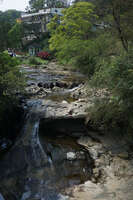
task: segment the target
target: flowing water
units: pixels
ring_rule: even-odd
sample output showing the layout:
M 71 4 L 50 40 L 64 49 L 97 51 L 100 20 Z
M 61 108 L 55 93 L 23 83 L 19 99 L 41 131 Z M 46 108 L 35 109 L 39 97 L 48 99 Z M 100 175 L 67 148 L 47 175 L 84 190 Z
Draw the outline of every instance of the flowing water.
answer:
M 76 134 L 79 132 L 85 132 L 83 125 L 82 120 L 78 119 L 73 121 L 73 120 L 66 119 L 65 121 L 56 121 L 52 120 L 47 123 L 43 122 L 42 117 L 43 115 L 43 120 L 47 109 L 47 104 L 44 106 L 42 106 L 42 100 L 38 98 L 27 99 L 25 106 L 28 111 L 23 130 L 21 136 L 17 140 L 14 146 L 5 158 L 1 166 L 1 173 L 3 170 L 3 184 L 5 184 L 5 188 L 2 189 L 3 193 L 7 200 L 65 200 L 69 199 L 64 192 L 67 187 L 71 187 L 73 185 L 82 183 L 87 180 L 91 177 L 93 163 L 88 153 L 82 147 L 76 143 L 77 136 L 71 136 L 71 131 L 75 130 Z M 63 76 L 57 76 L 51 75 L 47 73 L 41 73 L 37 70 L 32 70 L 26 67 L 26 71 L 29 73 L 28 78 L 28 84 L 34 81 L 34 84 L 38 84 L 38 80 L 48 81 L 56 81 Z M 9 157 L 11 161 L 11 166 L 9 169 Z M 65 99 L 65 95 L 60 93 Z M 6 166 L 7 170 L 5 173 L 5 167 Z M 57 93 L 56 96 L 60 96 Z M 63 132 L 60 130 L 61 128 Z M 54 107 L 53 110 L 54 113 Z M 0 197 L 3 200 L 1 196 Z
M 29 103 L 31 107 L 24 127 L 23 138 L 23 144 L 29 147 L 29 150 L 26 157 L 28 162 L 28 166 L 26 174 L 25 181 L 24 191 L 22 195 L 21 200 L 31 199 L 50 200 L 64 200 L 69 198 L 61 194 L 65 189 L 65 188 L 73 185 L 82 183 L 88 179 L 91 173 L 91 167 L 87 166 L 89 162 L 91 166 L 91 160 L 90 162 L 88 153 L 83 150 L 76 142 L 76 138 L 63 134 L 61 135 L 60 131 L 56 128 L 49 130 L 49 125 L 45 127 L 45 129 L 41 128 L 41 131 L 39 131 L 39 127 L 41 118 L 40 110 L 41 112 L 41 104 L 39 100 L 34 101 L 30 101 Z M 65 130 L 65 123 L 67 127 L 71 123 L 66 120 L 63 124 Z M 75 124 L 75 128 L 80 125 Z M 51 122 L 51 128 L 53 123 Z M 81 128 L 82 130 L 82 126 L 76 130 Z M 42 111 L 45 113 L 45 110 Z

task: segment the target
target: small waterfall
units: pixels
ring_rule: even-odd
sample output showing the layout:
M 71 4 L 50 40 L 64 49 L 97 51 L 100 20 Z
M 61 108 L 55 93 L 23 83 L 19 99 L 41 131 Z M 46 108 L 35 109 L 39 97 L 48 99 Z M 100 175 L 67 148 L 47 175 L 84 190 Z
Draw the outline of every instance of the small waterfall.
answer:
M 50 156 L 48 156 L 48 160 L 51 166 L 52 166 L 53 162 Z
M 28 107 L 30 108 L 30 112 L 27 113 L 25 124 L 23 130 L 23 138 L 22 140 L 24 145 L 26 145 L 30 152 L 30 157 L 31 158 L 27 157 L 32 160 L 32 162 L 31 167 L 35 166 L 38 167 L 43 165 L 47 163 L 49 163 L 48 158 L 40 142 L 38 133 L 39 133 L 40 116 L 41 110 L 41 100 L 29 100 L 27 103 Z M 29 154 L 29 152 L 26 153 Z M 30 159 L 29 162 L 30 164 Z
M 36 158 L 37 154 L 36 150 L 39 149 L 41 154 L 45 157 L 45 155 L 46 155 L 42 146 L 40 142 L 38 134 L 39 132 L 39 125 L 40 121 L 38 118 L 34 123 L 33 125 L 32 134 L 31 142 L 33 147 L 33 152 L 35 156 L 35 159 L 38 159 Z M 49 162 L 49 159 L 48 160 Z
M 43 86 L 46 83 L 60 83 L 60 79 L 65 78 L 65 75 L 54 75 L 50 72 L 38 71 L 27 67 L 27 77 L 29 78 L 28 82 L 27 91 L 31 98 L 25 100 L 23 106 L 28 112 L 25 118 L 23 130 L 21 135 L 19 135 L 13 147 L 1 165 L 1 174 L 6 173 L 1 179 L 5 176 L 7 180 L 3 183 L 5 189 L 5 193 L 12 197 L 12 193 L 10 194 L 13 190 L 16 199 L 23 200 L 35 199 L 46 200 L 68 200 L 69 198 L 59 193 L 66 188 L 72 185 L 71 183 L 80 183 L 81 181 L 88 180 L 89 175 L 87 173 L 91 162 L 88 158 L 85 151 L 82 151 L 81 147 L 76 143 L 77 138 L 69 137 L 69 133 L 80 133 L 82 128 L 78 127 L 79 122 L 76 121 L 76 125 L 72 125 L 73 123 L 67 123 L 68 119 L 64 122 L 64 113 L 62 114 L 63 119 L 55 120 L 58 115 L 56 112 L 64 112 L 65 105 L 61 102 L 65 100 L 68 102 L 76 99 L 70 99 L 70 94 L 74 89 L 61 88 L 64 86 L 55 87 L 55 93 L 53 95 L 54 90 L 43 87 L 39 87 L 38 83 L 42 82 Z M 52 118 L 50 122 L 50 127 L 46 122 L 48 118 Z M 55 96 L 57 96 L 60 101 L 54 102 Z M 2 197 L 0 192 L 0 200 L 4 200 L 3 195 Z M 41 124 L 43 120 L 44 126 L 41 130 Z M 51 96 L 48 100 L 45 96 Z M 85 167 L 86 171 L 82 171 Z M 52 100 L 52 94 L 54 97 Z

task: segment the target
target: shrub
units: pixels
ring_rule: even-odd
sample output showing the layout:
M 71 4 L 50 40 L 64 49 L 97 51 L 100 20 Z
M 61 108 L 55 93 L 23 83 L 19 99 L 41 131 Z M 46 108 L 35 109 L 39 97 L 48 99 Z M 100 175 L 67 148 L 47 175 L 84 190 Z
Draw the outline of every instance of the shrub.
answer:
M 3 114 L 4 112 L 5 114 L 5 110 L 9 110 L 13 108 L 14 104 L 16 107 L 16 102 L 17 98 L 16 93 L 17 93 L 23 90 L 25 85 L 24 77 L 22 73 L 17 65 L 21 63 L 15 58 L 11 58 L 10 56 L 5 53 L 1 53 L 0 56 L 0 119 L 2 118 Z
M 95 100 L 94 106 L 93 106 L 88 110 L 89 116 L 91 119 L 92 126 L 97 129 L 101 129 L 102 127 L 102 131 L 112 131 L 122 133 L 128 132 L 129 125 L 129 121 L 128 116 L 130 115 L 127 115 L 126 109 L 115 102 L 110 99 L 106 99 L 100 98 L 102 99 L 98 98 L 100 99 Z
M 42 59 L 44 59 L 48 60 L 52 57 L 51 56 L 48 52 L 40 52 L 36 55 Z
M 107 63 L 106 61 L 103 66 L 101 66 L 100 70 L 96 72 L 92 80 L 92 83 L 97 86 L 104 87 L 106 86 L 112 93 L 120 101 L 127 101 L 127 99 L 128 97 L 130 101 L 132 96 L 133 98 L 133 54 L 132 49 L 129 53 L 125 53 L 125 52 L 119 56 L 112 57 L 109 61 L 109 58 Z
M 33 57 L 30 57 L 28 62 L 30 63 L 28 64 L 35 65 L 41 65 L 41 63 L 36 57 L 32 56 Z
M 123 53 L 122 55 L 114 57 L 108 62 L 104 62 L 106 63 L 101 67 L 99 71 L 97 71 L 91 81 L 91 84 L 96 87 L 107 88 L 110 92 L 110 98 L 103 102 L 102 98 L 98 103 L 95 103 L 95 105 L 91 110 L 92 117 L 93 121 L 99 121 L 99 123 L 103 123 L 105 127 L 115 127 L 115 128 L 119 126 L 119 124 L 123 124 L 125 126 L 126 130 L 133 130 L 133 112 L 132 114 L 133 106 L 133 51 L 131 50 L 127 53 Z

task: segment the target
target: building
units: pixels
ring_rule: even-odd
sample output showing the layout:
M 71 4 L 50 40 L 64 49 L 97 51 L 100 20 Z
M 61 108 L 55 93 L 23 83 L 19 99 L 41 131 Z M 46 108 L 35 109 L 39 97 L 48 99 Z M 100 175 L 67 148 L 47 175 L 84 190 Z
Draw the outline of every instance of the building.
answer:
M 37 39 L 35 32 L 35 27 L 39 35 L 41 35 L 46 32 L 47 32 L 47 25 L 50 21 L 53 16 L 56 15 L 62 16 L 62 10 L 65 8 L 47 8 L 45 9 L 39 10 L 39 12 L 31 13 L 24 13 L 24 11 L 21 15 L 21 22 L 27 24 L 25 25 L 32 28 L 28 30 L 26 30 L 25 38 L 24 36 L 23 41 L 24 44 L 29 44 L 29 51 L 30 55 L 35 55 L 38 51 L 39 48 L 36 43 L 34 46 L 34 41 L 32 45 L 31 46 L 31 41 L 33 41 Z
M 50 21 L 52 17 L 56 14 L 60 16 L 62 16 L 62 12 L 63 8 L 50 8 L 43 10 L 39 10 L 39 12 L 29 14 L 27 13 L 22 13 L 21 16 L 21 21 L 28 24 L 39 24 L 40 26 L 40 32 L 42 32 L 42 33 L 47 31 L 47 26 L 46 26 Z

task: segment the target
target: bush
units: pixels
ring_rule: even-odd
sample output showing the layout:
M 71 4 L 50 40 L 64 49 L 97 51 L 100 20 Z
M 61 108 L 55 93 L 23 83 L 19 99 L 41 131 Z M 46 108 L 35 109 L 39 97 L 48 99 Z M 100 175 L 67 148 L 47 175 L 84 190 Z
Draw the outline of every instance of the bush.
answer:
M 100 68 L 104 58 L 105 60 L 107 56 L 112 53 L 110 49 L 111 49 L 112 37 L 108 33 L 106 34 L 100 34 L 99 37 L 95 38 L 96 39 L 92 38 L 87 40 L 83 40 L 74 38 L 75 39 L 63 39 L 63 40 L 60 38 L 56 40 L 56 38 L 51 38 L 51 44 L 53 39 L 55 43 L 55 39 L 56 41 L 56 55 L 60 63 L 64 63 L 69 64 L 75 66 L 76 69 L 79 70 L 84 73 L 90 77 L 94 74 L 94 72 Z
M 47 52 L 40 52 L 36 55 L 42 59 L 50 60 L 51 59 L 51 55 Z
M 28 62 L 30 63 L 28 64 L 35 65 L 41 65 L 41 63 L 36 57 L 32 56 L 33 57 L 30 57 Z
M 17 99 L 16 93 L 19 93 L 23 91 L 25 84 L 24 77 L 19 68 L 17 65 L 21 63 L 16 58 L 12 58 L 8 55 L 5 53 L 1 53 L 0 56 L 0 119 L 1 119 L 5 110 L 11 110 L 16 103 Z
M 133 106 L 133 51 L 131 50 L 127 53 L 123 53 L 122 55 L 114 57 L 108 62 L 105 62 L 103 66 L 101 67 L 99 71 L 97 71 L 91 81 L 91 84 L 96 87 L 107 88 L 110 92 L 110 98 L 107 100 L 103 102 L 103 100 L 102 100 L 95 104 L 94 108 L 91 109 L 91 113 L 92 115 L 93 121 L 99 121 L 99 123 L 103 123 L 105 127 L 115 127 L 115 128 L 119 126 L 119 124 L 123 124 L 125 126 L 126 130 L 133 130 L 133 112 L 132 114 Z
M 127 101 L 128 96 L 129 97 L 130 101 L 133 94 L 133 53 L 131 49 L 129 53 L 122 52 L 124 53 L 119 56 L 114 56 L 109 60 L 108 58 L 108 62 L 106 61 L 102 67 L 96 72 L 92 80 L 92 83 L 96 86 L 104 87 L 106 86 L 113 94 L 120 101 Z
M 88 112 L 91 119 L 92 126 L 97 129 L 101 129 L 102 127 L 102 131 L 111 131 L 113 130 L 115 132 L 124 133 L 128 131 L 129 126 L 128 115 L 126 115 L 126 109 L 125 109 L 121 106 L 115 102 L 110 99 L 97 99 L 94 104 L 95 105 L 90 108 L 89 108 Z

